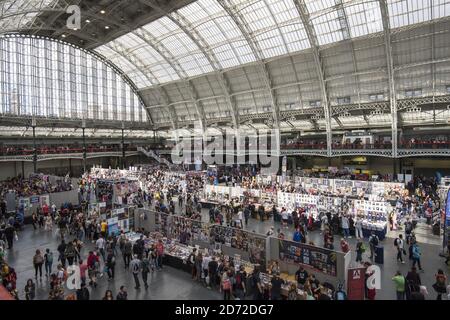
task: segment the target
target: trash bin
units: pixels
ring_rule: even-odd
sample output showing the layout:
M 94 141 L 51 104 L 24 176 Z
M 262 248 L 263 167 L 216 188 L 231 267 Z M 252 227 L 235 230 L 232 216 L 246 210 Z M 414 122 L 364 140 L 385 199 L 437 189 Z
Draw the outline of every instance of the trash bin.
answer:
M 382 246 L 378 246 L 376 247 L 375 248 L 375 263 L 380 264 L 384 264 L 384 247 Z

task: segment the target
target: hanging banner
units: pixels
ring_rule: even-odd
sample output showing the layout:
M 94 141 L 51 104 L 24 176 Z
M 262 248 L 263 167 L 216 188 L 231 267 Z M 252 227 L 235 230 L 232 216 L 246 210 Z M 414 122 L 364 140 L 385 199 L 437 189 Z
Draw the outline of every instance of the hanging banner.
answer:
M 38 196 L 31 196 L 30 199 L 31 204 L 38 204 L 40 201 L 40 197 Z
M 348 269 L 348 274 L 347 278 L 348 280 L 347 296 L 348 300 L 364 300 L 365 296 L 365 267 L 357 268 Z

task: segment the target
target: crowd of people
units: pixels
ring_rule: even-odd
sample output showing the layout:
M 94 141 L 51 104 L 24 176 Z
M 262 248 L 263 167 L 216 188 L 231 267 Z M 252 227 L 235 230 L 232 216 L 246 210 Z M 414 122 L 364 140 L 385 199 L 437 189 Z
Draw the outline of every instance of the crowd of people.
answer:
M 9 191 L 15 192 L 17 197 L 27 197 L 35 195 L 39 195 L 72 190 L 73 186 L 71 181 L 69 177 L 62 178 L 51 182 L 49 176 L 45 175 L 31 175 L 27 178 L 20 176 L 16 177 L 0 182 L 0 197 L 3 201 L 6 193 L 11 192 Z M 3 204 L 2 209 L 3 211 Z

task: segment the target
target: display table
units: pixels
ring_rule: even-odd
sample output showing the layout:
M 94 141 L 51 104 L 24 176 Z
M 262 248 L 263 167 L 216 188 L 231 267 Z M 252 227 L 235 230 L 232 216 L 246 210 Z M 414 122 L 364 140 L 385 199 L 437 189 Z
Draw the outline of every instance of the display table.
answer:
M 362 223 L 362 227 L 363 235 L 365 238 L 369 238 L 373 230 L 378 237 L 380 241 L 382 241 L 386 238 L 387 230 L 387 222 L 383 222 L 371 223 L 364 221 Z

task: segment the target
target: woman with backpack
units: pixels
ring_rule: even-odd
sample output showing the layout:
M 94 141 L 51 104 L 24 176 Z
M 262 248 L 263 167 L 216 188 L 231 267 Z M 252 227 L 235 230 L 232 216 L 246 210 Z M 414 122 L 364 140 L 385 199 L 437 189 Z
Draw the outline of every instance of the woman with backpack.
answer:
M 232 282 L 229 271 L 228 269 L 225 269 L 222 275 L 221 280 L 221 290 L 223 291 L 224 299 L 225 300 L 231 300 Z
M 38 276 L 38 272 L 39 270 L 40 277 L 42 282 L 42 266 L 44 262 L 44 258 L 41 253 L 39 249 L 38 249 L 33 257 L 33 263 L 35 271 L 35 276 L 36 280 Z

